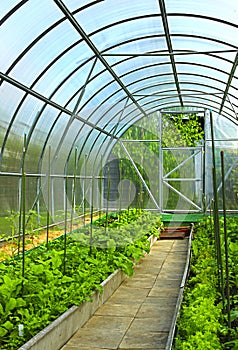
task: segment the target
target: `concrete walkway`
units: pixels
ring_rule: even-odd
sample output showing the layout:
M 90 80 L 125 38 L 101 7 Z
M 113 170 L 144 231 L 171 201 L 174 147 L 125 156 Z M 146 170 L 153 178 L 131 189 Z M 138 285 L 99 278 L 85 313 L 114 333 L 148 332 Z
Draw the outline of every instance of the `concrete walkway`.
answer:
M 139 264 L 135 267 L 135 271 L 133 277 L 128 277 L 105 303 L 96 312 L 86 324 L 75 333 L 75 334 L 61 350 L 104 350 L 108 349 L 133 350 L 137 349 L 150 350 L 165 349 L 166 344 L 180 287 L 187 256 L 188 238 L 181 240 L 160 240 L 156 242 L 152 248 L 151 253 L 141 260 Z

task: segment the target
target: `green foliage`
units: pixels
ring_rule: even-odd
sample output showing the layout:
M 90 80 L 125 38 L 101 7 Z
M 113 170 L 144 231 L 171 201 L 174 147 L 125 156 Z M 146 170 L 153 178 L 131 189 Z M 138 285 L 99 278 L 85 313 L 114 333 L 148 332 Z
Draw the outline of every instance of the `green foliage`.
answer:
M 229 268 L 231 312 L 232 329 L 229 329 L 227 323 L 227 315 L 224 313 L 217 276 L 218 272 L 213 230 L 213 219 L 210 217 L 206 217 L 195 226 L 194 240 L 192 246 L 192 257 L 190 277 L 185 290 L 185 294 L 180 316 L 178 323 L 178 335 L 174 345 L 174 349 L 179 350 L 192 349 L 190 350 L 205 349 L 215 350 L 224 349 L 237 350 L 238 342 L 238 331 L 237 327 L 238 313 L 237 277 L 238 273 L 237 267 L 238 263 L 238 245 L 236 239 L 237 236 L 238 222 L 237 218 L 227 218 L 227 224 L 229 256 Z M 223 265 L 225 265 L 224 237 L 223 236 L 223 217 L 220 217 L 220 228 L 222 249 Z
M 184 116 L 182 113 L 178 115 L 170 115 L 164 116 L 163 123 L 163 132 L 162 139 L 164 147 L 190 147 L 197 146 L 201 141 L 204 137 L 204 132 L 200 120 L 198 116 L 194 114 Z
M 203 142 L 204 134 L 202 121 L 196 114 L 192 114 L 185 117 L 183 114 L 177 115 L 163 115 L 161 124 L 157 113 L 147 118 L 143 118 L 136 124 L 130 127 L 123 135 L 123 139 L 135 141 L 139 142 L 127 142 L 126 146 L 130 155 L 134 161 L 147 186 L 153 193 L 154 198 L 159 201 L 160 194 L 159 191 L 159 175 L 160 149 L 162 146 L 163 160 L 162 166 L 164 174 L 168 173 L 178 165 L 188 158 L 192 154 L 188 147 L 201 145 Z M 140 208 L 144 208 L 148 205 L 153 206 L 147 190 L 141 180 L 120 143 L 117 143 L 113 150 L 113 155 L 119 159 L 119 165 L 120 181 L 127 179 L 131 181 L 136 188 L 136 197 L 131 205 Z M 186 163 L 170 175 L 170 178 L 180 178 L 187 177 L 186 173 L 191 174 L 190 178 L 195 174 L 194 161 Z M 165 188 L 163 192 L 164 200 L 167 205 L 166 209 L 175 209 L 180 196 L 171 189 Z M 193 195 L 194 191 L 193 184 L 188 183 L 186 188 L 189 193 L 188 197 Z M 170 182 L 170 184 L 179 192 L 181 183 L 178 181 Z M 158 174 L 151 176 L 149 164 L 153 164 L 153 168 L 158 170 Z M 169 147 L 177 148 L 186 147 L 188 150 L 170 150 Z
M 103 244 L 89 246 L 88 232 L 80 232 L 67 236 L 66 245 L 66 267 L 64 272 L 64 242 L 61 238 L 50 242 L 47 250 L 46 244 L 28 252 L 25 257 L 25 278 L 22 280 L 22 261 L 20 256 L 16 259 L 9 258 L 0 264 L 0 349 L 5 350 L 15 350 L 42 329 L 73 305 L 80 305 L 84 300 L 91 301 L 91 297 L 95 290 L 102 291 L 101 282 L 117 269 L 121 269 L 130 276 L 133 274 L 133 267 L 135 263 L 149 248 L 148 236 L 154 229 L 153 225 L 161 225 L 159 217 L 150 213 L 144 213 L 132 210 L 121 213 L 122 217 L 127 216 L 130 224 L 125 227 L 121 226 L 114 226 L 110 235 L 106 234 L 104 227 L 99 227 L 100 235 L 94 236 L 94 244 L 97 239 L 103 239 Z M 143 223 L 144 234 L 137 237 L 137 232 L 133 232 Z M 24 324 L 24 335 L 20 336 L 17 329 L 19 324 Z M 122 233 L 125 241 L 122 246 L 118 244 L 118 237 Z M 138 219 L 133 223 L 133 215 Z M 125 218 L 121 221 L 126 222 Z

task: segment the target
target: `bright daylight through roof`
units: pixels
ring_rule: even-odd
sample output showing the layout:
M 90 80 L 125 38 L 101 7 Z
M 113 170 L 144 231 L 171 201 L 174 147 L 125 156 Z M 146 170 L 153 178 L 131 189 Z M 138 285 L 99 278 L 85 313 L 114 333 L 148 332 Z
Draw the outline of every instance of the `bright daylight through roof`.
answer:
M 62 235 L 65 239 L 63 273 L 66 274 L 66 235 L 81 227 L 86 228 L 89 248 L 103 244 L 108 247 L 116 240 L 118 246 L 125 246 L 124 236 L 112 237 L 107 233 L 109 223 L 115 220 L 120 223 L 125 211 L 160 217 L 162 225 L 197 221 L 211 214 L 215 229 L 219 232 L 219 217 L 226 214 L 234 218 L 238 213 L 238 9 L 237 0 L 119 0 L 2 0 L 0 6 L 0 202 L 0 236 L 3 246 L 10 240 L 14 241 L 14 246 L 0 254 L 1 260 L 10 255 L 15 257 L 24 256 L 21 279 L 25 277 L 25 251 L 40 244 L 47 245 L 52 239 Z M 6 317 L 0 326 L 0 336 L 8 338 L 13 330 L 13 321 Z M 96 219 L 104 220 L 105 227 L 101 239 L 93 235 L 93 224 Z M 0 349 L 15 349 L 22 344 L 19 335 L 15 344 L 0 341 Z M 232 344 L 223 349 L 237 349 L 237 344 L 232 339 L 231 332 L 224 338 Z M 44 239 L 34 242 L 35 231 L 44 233 Z M 24 340 L 36 333 L 32 324 L 32 329 Z M 237 304 L 231 317 L 237 318 Z M 18 303 L 22 308 L 25 301 L 23 296 Z M 22 296 L 28 287 L 22 285 Z M 15 322 L 25 317 L 24 311 Z

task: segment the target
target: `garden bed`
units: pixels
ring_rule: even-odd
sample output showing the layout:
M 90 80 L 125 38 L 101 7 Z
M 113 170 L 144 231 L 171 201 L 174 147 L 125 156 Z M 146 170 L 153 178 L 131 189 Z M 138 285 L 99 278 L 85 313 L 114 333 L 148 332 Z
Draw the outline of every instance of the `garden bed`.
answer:
M 109 276 L 106 280 L 101 283 L 102 288 L 102 292 L 96 291 L 94 293 L 91 297 L 91 301 L 85 301 L 79 306 L 73 306 L 40 332 L 17 350 L 34 350 L 51 349 L 58 350 L 72 337 L 74 333 L 86 323 L 101 305 L 107 301 L 110 296 L 114 293 L 127 276 L 122 270 L 117 270 Z M 149 236 L 150 246 L 154 244 L 157 239 L 157 236 Z
M 25 250 L 29 250 L 33 249 L 42 244 L 46 243 L 47 239 L 51 241 L 58 238 L 63 235 L 64 235 L 65 229 L 62 225 L 62 221 L 61 223 L 49 226 L 48 233 L 46 228 L 33 229 L 26 233 Z M 13 257 L 17 255 L 19 247 L 18 246 L 19 242 L 19 235 L 14 235 L 12 236 L 5 236 L 5 238 L 0 239 L 0 261 L 4 260 L 9 256 Z M 70 232 L 71 227 L 74 231 L 75 230 L 89 224 L 91 219 L 89 214 L 84 218 L 79 216 L 72 225 L 69 221 L 67 224 L 66 232 Z M 93 215 L 93 220 L 97 219 L 101 216 L 97 213 Z M 21 234 L 20 241 L 22 241 L 22 236 Z M 14 227 L 16 224 L 14 221 Z
M 213 219 L 209 217 L 195 225 L 194 234 L 194 239 L 192 245 L 192 251 L 191 270 L 188 282 L 186 286 L 179 320 L 177 324 L 178 330 L 174 343 L 173 350 L 222 350 L 238 350 L 238 282 L 237 278 L 238 274 L 238 245 L 237 240 L 238 222 L 237 218 L 228 218 L 227 223 L 228 240 L 227 238 L 228 258 L 226 261 L 224 229 L 224 217 L 220 217 L 221 262 L 218 265 L 218 246 L 215 237 Z M 226 272 L 226 263 L 229 271 L 228 275 Z
M 18 349 L 21 350 L 33 350 L 52 349 L 57 350 L 61 348 L 73 335 L 78 329 L 84 325 L 95 312 L 113 293 L 119 286 L 126 277 L 126 274 L 120 270 L 116 270 L 115 272 L 108 277 L 105 281 L 101 283 L 103 290 L 102 292 L 96 291 L 91 297 L 91 301 L 85 301 L 79 306 L 73 306 L 64 313 L 49 325 L 37 334 L 25 344 Z
M 106 298 L 102 283 L 117 270 L 126 275 L 132 275 L 134 263 L 150 250 L 150 243 L 147 238 L 154 234 L 158 237 L 158 227 L 162 226 L 158 216 L 148 212 L 142 213 L 137 213 L 130 215 L 130 224 L 124 226 L 117 222 L 115 226 L 105 231 L 105 227 L 94 227 L 90 224 L 86 231 L 80 229 L 76 232 L 53 241 L 48 246 L 42 245 L 26 254 L 13 259 L 9 257 L 5 262 L 0 264 L 1 275 L 0 279 L 1 323 L 0 331 L 1 337 L 1 349 L 14 350 L 25 344 L 33 342 L 34 337 L 43 339 L 47 328 L 51 332 L 59 332 L 63 336 L 63 332 L 58 326 L 59 318 L 64 324 L 66 315 L 72 315 L 73 319 L 77 314 L 77 310 L 89 302 L 89 310 L 85 314 L 92 315 L 92 299 L 97 308 Z M 19 333 L 18 328 L 21 323 L 25 328 Z M 72 325 L 72 332 L 76 331 Z M 24 261 L 24 275 L 22 275 L 23 269 Z M 58 335 L 53 336 L 55 337 L 62 338 Z M 46 348 L 41 345 L 41 349 Z

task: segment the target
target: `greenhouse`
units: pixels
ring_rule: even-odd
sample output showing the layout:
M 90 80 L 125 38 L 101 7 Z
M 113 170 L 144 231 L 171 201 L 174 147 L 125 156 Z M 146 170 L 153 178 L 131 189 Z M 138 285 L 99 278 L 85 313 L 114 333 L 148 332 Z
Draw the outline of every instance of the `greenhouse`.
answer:
M 60 350 L 78 329 L 74 329 L 59 345 L 35 345 L 27 342 L 73 307 L 78 307 L 90 299 L 94 290 L 102 291 L 101 283 L 118 269 L 130 277 L 146 251 L 149 260 L 154 251 L 180 252 L 184 259 L 181 263 L 183 273 L 181 294 L 173 308 L 176 312 L 166 338 L 155 343 L 129 341 L 126 335 L 115 345 L 65 345 L 65 349 L 156 349 L 201 350 L 238 349 L 237 253 L 238 207 L 238 70 L 238 5 L 235 0 L 204 1 L 142 0 L 9 0 L 0 2 L 0 36 L 1 40 L 0 71 L 0 211 L 0 349 Z M 188 304 L 200 277 L 201 283 L 199 294 L 211 297 L 203 307 L 220 320 L 219 326 L 211 319 L 214 327 L 199 329 L 192 339 L 185 336 L 192 321 L 186 318 L 189 313 Z M 204 320 L 197 317 L 197 324 L 207 324 Z M 209 288 L 209 275 L 214 284 Z M 164 333 L 153 329 L 153 334 Z M 64 329 L 73 328 L 66 323 Z M 151 237 L 156 236 L 156 244 Z

